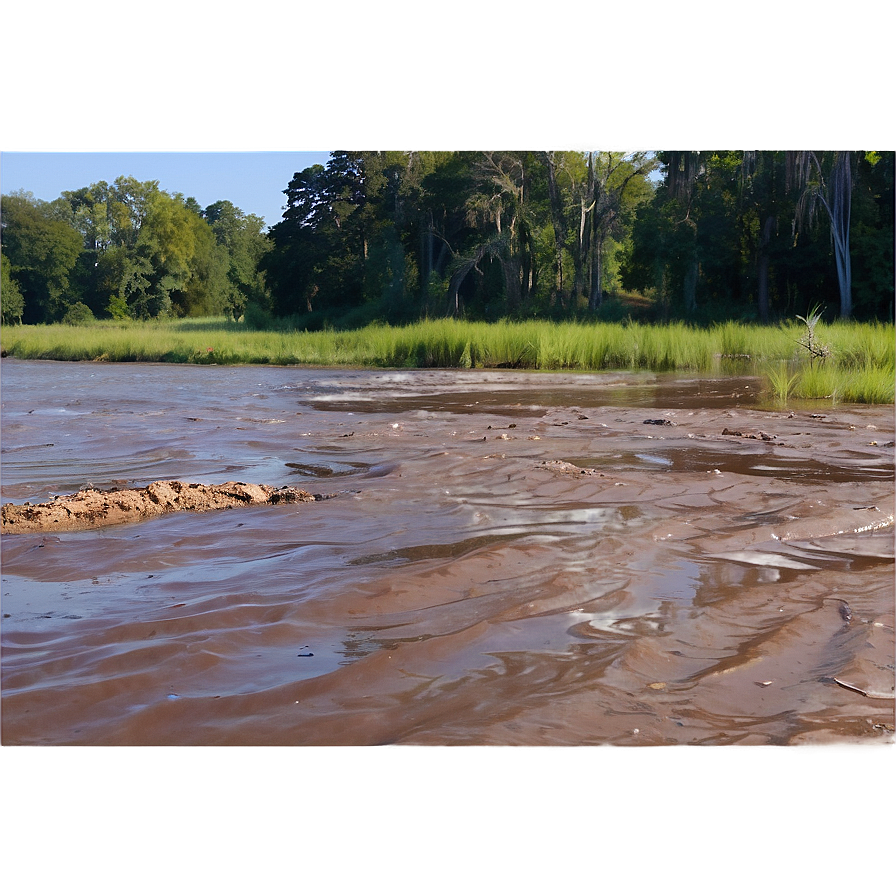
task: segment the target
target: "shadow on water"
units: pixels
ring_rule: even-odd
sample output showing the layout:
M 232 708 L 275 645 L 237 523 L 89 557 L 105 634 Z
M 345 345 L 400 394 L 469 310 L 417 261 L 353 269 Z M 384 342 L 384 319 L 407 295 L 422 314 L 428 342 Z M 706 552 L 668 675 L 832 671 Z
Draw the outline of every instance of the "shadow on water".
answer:
M 812 459 L 789 460 L 768 452 L 748 454 L 694 446 L 663 449 L 653 449 L 649 451 L 616 453 L 597 457 L 574 458 L 569 461 L 580 467 L 638 470 L 651 470 L 674 473 L 689 472 L 715 472 L 811 482 L 862 482 L 870 480 L 893 480 L 895 466 L 891 463 L 829 463 Z
M 290 462 L 284 464 L 295 474 L 311 478 L 324 478 L 348 476 L 364 472 L 370 469 L 370 465 L 362 462 L 347 463 L 336 461 L 331 461 L 325 464 Z
M 424 560 L 457 559 L 485 547 L 504 544 L 525 536 L 525 532 L 507 533 L 473 537 L 446 544 L 415 545 L 359 557 L 348 561 L 348 566 L 363 566 L 367 565 L 384 566 L 397 566 Z

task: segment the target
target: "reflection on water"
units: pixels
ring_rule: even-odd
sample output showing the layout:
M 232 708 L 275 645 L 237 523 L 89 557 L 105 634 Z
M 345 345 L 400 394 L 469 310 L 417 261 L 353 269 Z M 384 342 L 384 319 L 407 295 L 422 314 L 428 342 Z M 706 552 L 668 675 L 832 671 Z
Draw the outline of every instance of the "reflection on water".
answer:
M 759 377 L 735 377 L 720 379 L 705 377 L 685 379 L 664 374 L 576 374 L 533 372 L 508 374 L 497 371 L 464 372 L 453 371 L 425 381 L 416 372 L 404 374 L 381 374 L 358 384 L 335 379 L 322 382 L 323 392 L 317 394 L 306 386 L 296 387 L 296 391 L 317 410 L 396 414 L 419 412 L 466 414 L 485 413 L 513 417 L 531 416 L 551 408 L 568 407 L 574 387 L 576 405 L 585 408 L 600 408 L 609 406 L 687 408 L 728 407 L 732 405 L 751 406 L 762 398 Z M 456 386 L 468 385 L 468 390 L 454 391 Z
M 2 726 L 4 743 L 547 744 L 803 743 L 839 739 L 879 740 L 893 730 L 893 490 L 892 413 L 866 408 L 829 408 L 826 417 L 765 411 L 755 405 L 756 380 L 617 374 L 543 374 L 509 371 L 353 371 L 12 362 L 3 360 L 2 500 L 37 501 L 85 486 L 142 485 L 154 479 L 326 484 L 328 501 L 166 517 L 93 531 L 2 538 Z M 774 433 L 769 442 L 725 437 L 734 428 Z M 671 420 L 676 426 L 644 425 L 645 418 Z M 872 697 L 840 687 L 838 680 L 854 684 Z

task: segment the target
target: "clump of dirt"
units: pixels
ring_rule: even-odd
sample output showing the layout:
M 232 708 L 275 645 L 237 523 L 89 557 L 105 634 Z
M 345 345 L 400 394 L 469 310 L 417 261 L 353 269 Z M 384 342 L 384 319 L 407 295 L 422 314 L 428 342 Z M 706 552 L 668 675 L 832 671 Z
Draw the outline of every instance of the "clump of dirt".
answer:
M 313 502 L 322 498 L 297 488 L 230 482 L 220 485 L 189 484 L 176 480 L 155 481 L 144 488 L 112 490 L 84 489 L 72 495 L 57 496 L 50 502 L 40 504 L 2 505 L 2 532 L 7 535 L 35 532 L 90 529 L 115 524 L 136 522 L 170 512 L 181 511 L 200 512 L 252 505 Z

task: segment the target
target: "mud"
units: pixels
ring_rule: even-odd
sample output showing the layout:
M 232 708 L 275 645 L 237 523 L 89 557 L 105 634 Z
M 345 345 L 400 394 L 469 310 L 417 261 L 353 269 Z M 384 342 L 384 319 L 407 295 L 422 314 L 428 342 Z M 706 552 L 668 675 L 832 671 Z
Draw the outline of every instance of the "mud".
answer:
M 79 490 L 144 489 L 153 482 L 274 482 L 312 494 L 325 482 L 332 499 L 303 505 L 265 503 L 222 512 L 175 513 L 84 531 L 2 534 L 2 731 L 4 744 L 723 744 L 892 743 L 894 725 L 894 409 L 811 404 L 782 410 L 761 405 L 757 380 L 479 371 L 392 372 L 77 364 L 4 360 L 2 368 L 2 501 L 39 504 Z
M 187 511 L 199 512 L 265 504 L 313 502 L 316 497 L 301 489 L 234 482 L 213 486 L 171 480 L 154 482 L 141 489 L 82 490 L 73 495 L 55 496 L 52 501 L 35 505 L 4 504 L 2 508 L 2 533 L 19 534 L 31 532 L 76 531 L 111 525 L 136 522 L 166 513 Z

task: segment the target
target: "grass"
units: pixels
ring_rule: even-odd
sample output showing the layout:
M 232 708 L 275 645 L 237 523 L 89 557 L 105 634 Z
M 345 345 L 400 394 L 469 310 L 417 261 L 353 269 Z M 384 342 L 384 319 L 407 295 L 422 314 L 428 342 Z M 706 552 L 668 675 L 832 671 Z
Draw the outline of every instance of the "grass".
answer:
M 812 363 L 798 342 L 806 331 L 795 323 L 771 328 L 732 322 L 701 328 L 679 323 L 657 325 L 628 322 L 583 324 L 538 321 L 485 323 L 438 319 L 397 327 L 374 325 L 351 331 L 290 332 L 271 330 L 259 331 L 222 318 L 178 320 L 148 323 L 105 321 L 78 326 L 66 325 L 7 326 L 0 333 L 3 351 L 16 358 L 67 360 L 417 368 L 499 367 L 550 370 L 637 370 L 715 373 L 764 373 L 771 394 L 784 404 L 790 397 L 887 404 L 894 401 L 894 329 L 893 324 L 819 323 L 817 337 L 832 349 L 830 357 Z
M 800 380 L 800 374 L 793 372 L 791 367 L 785 361 L 781 361 L 776 367 L 770 367 L 766 372 L 766 379 L 770 386 L 777 404 L 786 406 L 797 384 Z

